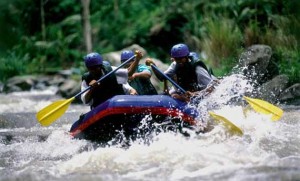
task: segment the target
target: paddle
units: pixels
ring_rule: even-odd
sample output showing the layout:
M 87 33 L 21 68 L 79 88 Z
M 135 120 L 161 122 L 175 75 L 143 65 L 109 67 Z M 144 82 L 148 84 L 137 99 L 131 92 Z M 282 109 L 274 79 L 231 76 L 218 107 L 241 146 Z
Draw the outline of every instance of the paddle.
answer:
M 161 71 L 153 64 L 151 64 L 151 67 L 161 74 L 162 76 L 168 80 L 177 88 L 184 93 L 185 93 L 187 92 L 174 81 L 168 76 Z
M 272 120 L 275 121 L 279 120 L 282 116 L 283 114 L 283 110 L 265 101 L 258 99 L 251 98 L 246 96 L 243 96 L 245 100 L 249 103 L 252 108 L 256 111 L 263 114 L 272 114 Z M 214 113 L 210 111 L 209 112 L 209 113 L 212 117 L 221 122 L 224 123 L 225 127 L 227 127 L 230 132 L 234 134 L 243 135 L 243 133 L 241 129 L 235 125 L 230 121 L 224 117 L 220 115 Z
M 259 99 L 250 98 L 250 97 L 243 96 L 244 98 L 254 110 L 260 113 L 265 114 L 270 114 L 272 115 L 271 119 L 274 121 L 278 121 L 282 116 L 283 114 L 283 110 L 278 107 L 275 106 L 270 103 L 267 102 Z
M 38 112 L 36 115 L 37 120 L 39 121 L 42 126 L 48 126 L 51 124 L 61 116 L 63 115 L 68 108 L 70 104 L 74 99 L 78 97 L 85 92 L 91 89 L 91 86 L 89 86 L 89 87 L 82 91 L 77 94 L 71 98 L 67 99 L 59 100 L 47 106 Z M 118 67 L 107 74 L 103 76 L 98 80 L 97 79 L 98 84 L 100 82 L 117 71 L 119 69 L 129 62 L 134 58 L 135 58 L 135 55 L 134 55 L 124 62 L 119 66 Z
M 226 129 L 227 127 L 229 131 L 234 134 L 243 135 L 243 134 L 242 130 L 227 119 L 224 117 L 216 114 L 210 111 L 209 110 L 209 114 L 214 118 L 225 125 Z M 151 64 L 151 67 L 161 74 L 164 77 L 170 81 L 173 85 L 179 89 L 184 93 L 186 93 L 186 91 L 182 88 L 175 82 L 169 77 L 166 75 L 155 66 L 156 65 Z
M 244 96 L 244 97 L 254 110 L 260 113 L 267 114 L 272 114 L 272 120 L 274 121 L 278 120 L 282 117 L 283 113 L 283 110 L 265 101 L 259 99 L 255 99 Z M 227 128 L 233 133 L 237 133 L 239 135 L 243 135 L 243 133 L 241 129 L 235 125 L 230 121 L 224 117 L 220 115 L 218 115 L 212 112 L 209 112 L 210 115 L 217 120 L 222 121 Z M 173 85 L 179 89 L 184 93 L 186 93 L 186 91 L 182 88 L 175 82 L 161 71 L 153 64 L 151 64 L 151 67 L 154 69 L 171 82 Z
M 216 120 L 223 124 L 232 134 L 236 134 L 241 136 L 243 135 L 243 131 L 238 127 L 230 121 L 224 117 L 220 115 L 218 115 L 210 111 L 208 113 Z

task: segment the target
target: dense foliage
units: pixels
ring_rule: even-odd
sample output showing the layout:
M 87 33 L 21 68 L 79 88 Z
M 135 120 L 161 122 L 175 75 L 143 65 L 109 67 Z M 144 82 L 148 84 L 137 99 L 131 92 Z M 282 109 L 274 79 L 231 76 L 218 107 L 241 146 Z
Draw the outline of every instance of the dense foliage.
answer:
M 119 50 L 133 44 L 138 44 L 145 48 L 151 56 L 158 58 L 166 62 L 168 61 L 170 47 L 175 44 L 181 42 L 187 43 L 193 51 L 201 52 L 205 61 L 216 70 L 217 75 L 223 75 L 229 72 L 238 60 L 238 56 L 244 48 L 254 44 L 266 44 L 272 47 L 274 53 L 278 59 L 277 62 L 281 72 L 289 75 L 291 83 L 299 81 L 300 73 L 299 57 L 300 29 L 299 11 L 300 1 L 296 0 L 205 0 L 164 0 L 160 1 L 154 0 L 141 1 L 137 0 L 104 0 L 100 1 L 91 1 L 90 8 L 90 20 L 92 28 L 92 38 L 93 50 L 102 53 Z M 5 80 L 13 75 L 24 74 L 42 73 L 56 69 L 75 68 L 82 66 L 82 57 L 86 52 L 83 41 L 82 14 L 82 6 L 80 1 L 66 0 L 1 0 L 0 5 L 0 48 L 1 52 L 0 65 L 0 79 Z

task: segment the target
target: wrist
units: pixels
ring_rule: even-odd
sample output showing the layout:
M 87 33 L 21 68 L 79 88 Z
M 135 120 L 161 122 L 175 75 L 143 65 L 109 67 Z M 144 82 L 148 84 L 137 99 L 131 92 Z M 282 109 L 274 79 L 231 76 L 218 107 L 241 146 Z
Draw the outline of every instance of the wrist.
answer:
M 139 76 L 138 75 L 137 72 L 136 74 L 135 72 L 132 76 L 133 80 L 134 79 Z

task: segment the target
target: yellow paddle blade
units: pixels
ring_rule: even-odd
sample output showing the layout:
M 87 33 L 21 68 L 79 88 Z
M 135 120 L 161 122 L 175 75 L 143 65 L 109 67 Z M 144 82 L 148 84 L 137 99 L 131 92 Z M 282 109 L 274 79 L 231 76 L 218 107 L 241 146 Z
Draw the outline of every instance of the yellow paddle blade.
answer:
M 234 124 L 224 117 L 220 115 L 218 115 L 210 111 L 209 110 L 209 114 L 216 120 L 223 124 L 232 134 L 236 134 L 241 136 L 243 135 L 243 131 L 238 127 Z
M 278 107 L 275 106 L 270 103 L 267 102 L 259 99 L 256 99 L 244 96 L 244 97 L 246 100 L 254 110 L 260 113 L 265 114 L 272 114 L 272 120 L 275 121 L 279 120 L 282 116 L 283 114 L 283 110 Z
M 66 100 L 59 100 L 47 106 L 38 112 L 36 115 L 37 120 L 39 121 L 42 126 L 48 126 L 51 124 L 61 116 L 63 115 L 69 106 L 71 102 L 76 98 L 74 97 L 71 98 Z

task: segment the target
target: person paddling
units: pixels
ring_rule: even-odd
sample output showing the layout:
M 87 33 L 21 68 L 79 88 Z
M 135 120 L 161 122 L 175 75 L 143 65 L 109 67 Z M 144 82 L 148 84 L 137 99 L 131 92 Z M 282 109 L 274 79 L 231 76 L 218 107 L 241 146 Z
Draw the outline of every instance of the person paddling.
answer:
M 203 62 L 199 61 L 192 61 L 190 57 L 190 52 L 188 46 L 185 44 L 180 43 L 175 45 L 171 48 L 171 58 L 172 62 L 168 68 L 164 73 L 169 77 L 173 79 L 176 83 L 186 91 L 185 95 L 179 90 L 173 88 L 168 92 L 172 97 L 178 99 L 182 101 L 189 102 L 190 98 L 201 92 L 202 95 L 204 92 L 210 93 L 214 89 L 213 86 L 217 80 L 217 78 L 210 74 L 207 69 Z M 157 71 L 153 70 L 158 79 L 162 81 L 165 80 Z M 156 65 L 150 58 L 146 60 L 146 65 L 152 64 Z
M 142 64 L 138 64 L 134 72 L 130 77 L 129 75 L 129 84 L 135 89 L 136 89 L 139 95 L 157 95 L 157 92 L 150 79 L 152 75 L 151 69 L 146 66 L 147 65 Z M 133 51 L 129 50 L 123 50 L 120 57 L 121 63 L 122 63 L 134 55 Z M 132 64 L 136 63 L 133 61 L 131 61 L 124 66 L 126 67 L 132 67 Z
M 81 90 L 84 90 L 91 85 L 91 89 L 81 95 L 81 99 L 84 104 L 90 105 L 92 110 L 94 108 L 108 99 L 116 95 L 122 95 L 126 94 L 135 95 L 137 94 L 136 90 L 130 86 L 127 82 L 128 74 L 128 69 L 120 69 L 102 81 L 101 83 L 97 82 L 98 79 L 112 71 L 116 67 L 111 66 L 109 62 L 103 60 L 102 56 L 98 53 L 95 52 L 87 54 L 84 58 L 84 62 L 89 72 L 84 73 L 82 77 Z

